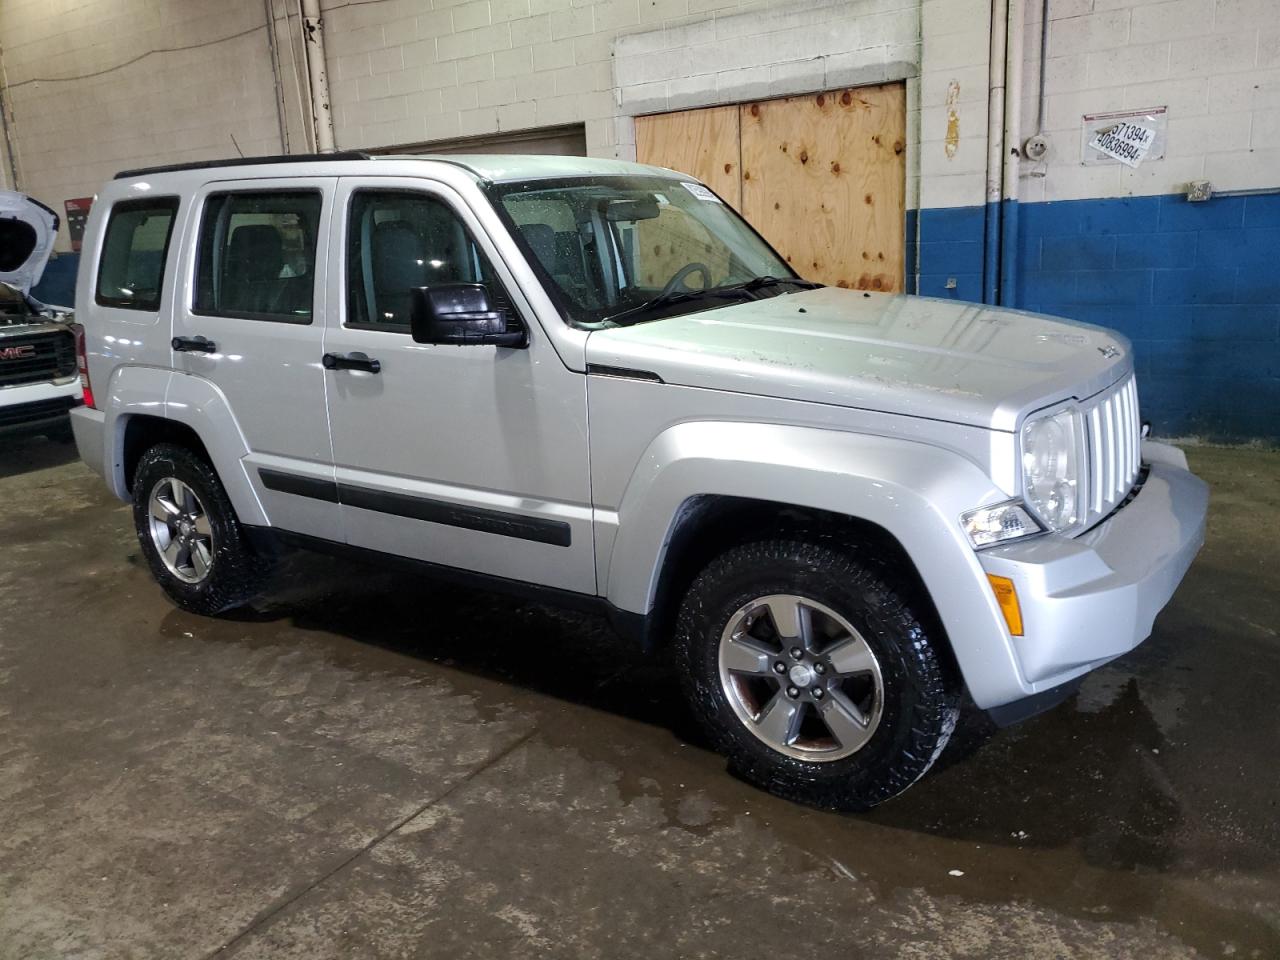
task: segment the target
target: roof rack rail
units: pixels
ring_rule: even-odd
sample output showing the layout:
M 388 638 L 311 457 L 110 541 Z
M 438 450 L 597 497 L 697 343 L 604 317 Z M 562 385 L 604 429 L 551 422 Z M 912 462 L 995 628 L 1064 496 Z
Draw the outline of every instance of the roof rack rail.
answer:
M 113 179 L 125 179 L 160 173 L 237 166 L 262 165 L 303 162 L 367 160 L 373 159 L 371 154 L 359 151 L 342 151 L 330 153 L 257 156 L 182 163 L 124 170 L 116 173 Z

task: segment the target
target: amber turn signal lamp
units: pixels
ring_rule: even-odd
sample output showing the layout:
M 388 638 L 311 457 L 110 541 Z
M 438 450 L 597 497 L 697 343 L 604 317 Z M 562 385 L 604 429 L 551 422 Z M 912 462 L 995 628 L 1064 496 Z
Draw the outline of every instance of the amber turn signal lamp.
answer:
M 988 578 L 1011 635 L 1016 636 L 1023 636 L 1023 624 L 1019 601 L 1013 581 L 1009 578 L 988 574 Z

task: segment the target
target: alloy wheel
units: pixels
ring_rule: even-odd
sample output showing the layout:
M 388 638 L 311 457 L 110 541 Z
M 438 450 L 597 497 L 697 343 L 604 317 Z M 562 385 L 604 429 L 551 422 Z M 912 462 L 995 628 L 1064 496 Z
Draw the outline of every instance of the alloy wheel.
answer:
M 190 584 L 201 583 L 208 575 L 214 558 L 214 540 L 209 518 L 202 502 L 191 487 L 175 477 L 166 477 L 157 482 L 151 492 L 148 505 L 150 534 L 157 550 L 168 571 L 184 582 Z
M 721 686 L 734 712 L 750 732 L 774 750 L 794 758 L 814 762 L 830 762 L 848 757 L 864 747 L 878 727 L 884 706 L 884 687 L 879 662 L 860 632 L 834 610 L 812 600 L 786 593 L 757 598 L 734 613 L 721 635 L 718 658 Z

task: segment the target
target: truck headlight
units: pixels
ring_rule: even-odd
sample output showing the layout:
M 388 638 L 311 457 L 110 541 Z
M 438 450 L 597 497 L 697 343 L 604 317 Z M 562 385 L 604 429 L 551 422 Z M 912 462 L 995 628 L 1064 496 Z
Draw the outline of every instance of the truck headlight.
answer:
M 1024 499 L 1042 522 L 1055 533 L 1069 530 L 1078 524 L 1082 515 L 1083 489 L 1080 481 L 1083 457 L 1083 429 L 1080 414 L 1073 408 L 1067 408 L 1053 414 L 1030 419 L 1024 424 L 1021 434 L 1021 455 Z

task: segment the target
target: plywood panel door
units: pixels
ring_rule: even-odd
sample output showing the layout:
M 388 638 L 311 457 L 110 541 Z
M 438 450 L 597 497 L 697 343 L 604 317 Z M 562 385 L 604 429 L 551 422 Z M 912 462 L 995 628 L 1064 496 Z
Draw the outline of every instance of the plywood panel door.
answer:
M 736 208 L 741 210 L 739 111 L 738 106 L 725 106 L 638 117 L 635 121 L 638 162 L 671 168 L 698 178 Z
M 740 107 L 742 213 L 782 253 L 801 276 L 829 284 L 858 289 L 901 291 L 904 278 L 905 129 L 905 87 L 900 83 L 745 104 Z

